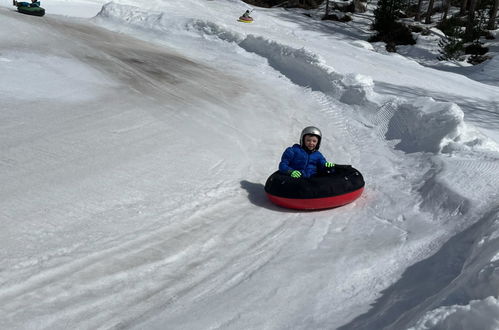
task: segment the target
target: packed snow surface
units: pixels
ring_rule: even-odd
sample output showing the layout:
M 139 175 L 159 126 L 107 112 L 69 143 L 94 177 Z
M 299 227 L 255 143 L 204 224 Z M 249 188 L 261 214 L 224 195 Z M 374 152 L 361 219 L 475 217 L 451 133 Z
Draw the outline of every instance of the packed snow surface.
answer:
M 495 58 L 475 68 L 440 70 L 419 64 L 414 55 L 428 57 L 418 62 L 428 64 L 430 52 L 404 48 L 401 55 L 381 53 L 363 39 L 368 32 L 359 15 L 349 24 L 321 21 L 295 10 L 255 8 L 253 24 L 243 24 L 236 20 L 250 6 L 238 0 L 185 0 L 49 1 L 41 3 L 48 13 L 42 18 L 18 14 L 10 1 L 2 0 L 0 10 L 0 263 L 0 328 L 5 329 L 434 329 L 499 329 L 499 210 L 497 189 L 499 182 L 499 91 Z M 321 151 L 330 162 L 352 165 L 362 173 L 366 182 L 365 192 L 357 201 L 344 207 L 317 212 L 299 212 L 280 208 L 267 201 L 263 188 L 266 178 L 276 170 L 283 149 L 297 142 L 302 127 L 316 125 L 323 131 Z

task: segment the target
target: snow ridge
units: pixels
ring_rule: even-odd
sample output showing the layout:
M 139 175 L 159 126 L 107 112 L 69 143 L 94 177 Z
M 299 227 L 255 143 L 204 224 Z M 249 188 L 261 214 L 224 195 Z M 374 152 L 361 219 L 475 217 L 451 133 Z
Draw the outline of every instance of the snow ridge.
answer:
M 266 59 L 271 67 L 280 72 L 294 83 L 300 86 L 308 88 L 314 91 L 319 91 L 336 98 L 347 104 L 365 104 L 368 100 L 368 96 L 373 95 L 373 88 L 374 84 L 371 78 L 358 74 L 345 76 L 336 72 L 332 67 L 328 66 L 324 60 L 318 55 L 304 48 L 298 49 L 262 37 L 251 34 L 244 36 L 240 34 L 234 33 L 219 25 L 205 21 L 197 20 L 191 26 L 196 28 L 200 33 L 215 36 L 220 39 L 227 42 L 235 42 L 240 47 L 248 52 L 254 53 Z
M 351 106 L 360 106 L 359 111 L 372 112 L 374 108 L 380 109 L 380 95 L 374 92 L 374 83 L 372 78 L 359 74 L 342 75 L 337 72 L 318 55 L 304 48 L 298 49 L 260 36 L 232 31 L 229 27 L 198 18 L 174 17 L 174 13 L 144 11 L 138 7 L 109 3 L 104 5 L 98 16 L 138 28 L 160 32 L 163 36 L 177 33 L 189 33 L 206 38 L 214 37 L 222 41 L 235 44 L 246 51 L 256 54 L 266 59 L 269 65 L 296 84 L 314 91 L 319 91 Z M 421 97 L 415 102 L 406 100 L 397 96 L 391 102 L 396 102 L 398 106 L 391 114 L 392 118 L 386 117 L 387 123 L 376 123 L 387 127 L 386 140 L 400 140 L 396 148 L 409 153 L 416 152 L 449 153 L 457 149 L 465 149 L 486 147 L 493 150 L 499 150 L 499 148 L 486 138 L 478 135 L 464 121 L 464 115 L 459 106 L 451 102 L 437 102 L 428 97 Z

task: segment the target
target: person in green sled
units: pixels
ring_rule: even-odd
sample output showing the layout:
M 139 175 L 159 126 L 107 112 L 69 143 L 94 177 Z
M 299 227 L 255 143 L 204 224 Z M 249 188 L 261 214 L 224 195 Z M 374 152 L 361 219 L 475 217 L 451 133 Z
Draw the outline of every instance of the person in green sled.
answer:
M 322 136 L 321 132 L 317 127 L 309 126 L 302 130 L 300 138 L 300 143 L 287 148 L 282 155 L 279 165 L 279 171 L 284 174 L 288 174 L 293 178 L 308 178 L 320 174 L 333 171 L 335 164 L 327 161 L 323 155 L 318 150 L 320 146 Z
M 19 2 L 15 0 L 13 0 L 13 5 L 19 7 L 40 7 L 40 1 L 36 0 L 31 0 L 31 3 L 27 2 Z

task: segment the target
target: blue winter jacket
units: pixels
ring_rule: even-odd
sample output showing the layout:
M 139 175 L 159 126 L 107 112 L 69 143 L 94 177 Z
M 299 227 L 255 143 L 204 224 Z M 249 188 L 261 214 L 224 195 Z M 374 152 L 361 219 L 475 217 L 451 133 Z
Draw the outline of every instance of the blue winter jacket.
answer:
M 279 165 L 279 171 L 283 173 L 290 174 L 293 170 L 297 170 L 302 173 L 303 177 L 308 178 L 316 174 L 319 169 L 324 169 L 324 165 L 326 161 L 325 157 L 318 151 L 309 152 L 303 148 L 298 144 L 296 144 L 291 147 L 288 147 L 284 152 L 282 156 L 281 161 Z

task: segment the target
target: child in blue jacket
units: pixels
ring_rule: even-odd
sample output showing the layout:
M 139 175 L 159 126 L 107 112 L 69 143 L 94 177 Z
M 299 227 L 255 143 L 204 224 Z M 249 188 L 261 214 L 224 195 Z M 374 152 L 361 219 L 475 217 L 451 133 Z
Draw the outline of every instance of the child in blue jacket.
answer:
M 318 128 L 311 126 L 302 129 L 300 140 L 300 144 L 296 144 L 286 149 L 283 154 L 279 166 L 279 171 L 289 175 L 294 178 L 309 178 L 315 175 L 319 172 L 330 170 L 334 167 L 333 163 L 326 161 L 325 157 L 318 151 L 321 141 L 321 132 Z

